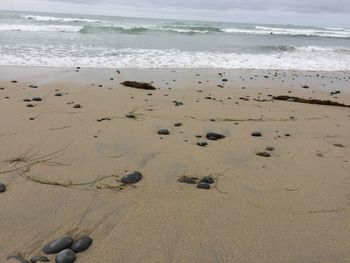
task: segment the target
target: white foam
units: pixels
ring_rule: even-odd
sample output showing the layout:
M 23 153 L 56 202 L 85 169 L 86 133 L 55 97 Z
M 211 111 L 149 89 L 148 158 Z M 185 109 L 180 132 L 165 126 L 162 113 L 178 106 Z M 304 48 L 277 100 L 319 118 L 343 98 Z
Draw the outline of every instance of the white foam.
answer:
M 45 32 L 78 32 L 83 28 L 80 26 L 58 25 L 31 25 L 17 24 L 19 25 L 13 24 L 0 24 L 0 31 L 25 31 L 40 32 L 38 31 Z
M 232 28 L 228 28 L 222 29 L 223 32 L 230 33 L 254 34 L 261 35 L 270 35 L 271 33 L 277 35 L 283 35 L 296 36 L 300 35 L 307 36 L 330 37 L 337 38 L 350 38 L 350 31 L 344 30 L 339 31 L 339 30 L 312 29 L 306 29 L 298 28 L 300 29 L 290 28 L 267 27 L 261 26 L 256 26 L 255 29 L 246 29 Z
M 22 18 L 31 20 L 40 21 L 45 21 L 64 22 L 81 22 L 92 23 L 103 22 L 100 20 L 89 19 L 81 18 L 65 18 L 59 17 L 43 16 L 25 15 L 26 16 L 21 16 Z
M 186 52 L 175 49 L 162 50 L 148 49 L 125 49 L 113 50 L 109 49 L 93 50 L 84 50 L 84 47 L 77 46 L 72 50 L 68 50 L 63 46 L 61 52 L 42 55 L 43 51 L 38 49 L 28 49 L 20 54 L 0 52 L 0 65 L 7 65 L 34 66 L 72 67 L 78 66 L 101 68 L 207 68 L 223 68 L 232 69 L 237 68 L 278 69 L 317 70 L 333 71 L 334 70 L 350 70 L 350 54 L 337 53 L 328 51 L 318 52 L 303 51 L 287 52 L 268 54 L 247 54 L 227 53 L 205 52 Z M 75 54 L 71 56 L 67 55 L 68 53 Z M 79 49 L 81 53 L 76 53 Z M 85 53 L 85 57 L 80 55 Z

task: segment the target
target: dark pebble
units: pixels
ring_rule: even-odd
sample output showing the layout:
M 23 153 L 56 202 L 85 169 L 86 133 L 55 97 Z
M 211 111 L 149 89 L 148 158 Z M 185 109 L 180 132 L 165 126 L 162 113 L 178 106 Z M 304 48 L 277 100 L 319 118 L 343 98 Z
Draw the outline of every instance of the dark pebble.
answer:
M 197 184 L 198 180 L 198 178 L 192 177 L 183 176 L 179 178 L 178 181 L 180 183 L 193 184 Z
M 175 106 L 182 106 L 184 104 L 181 102 L 177 101 L 173 102 L 175 103 Z
M 22 101 L 26 102 L 30 102 L 32 100 L 28 99 L 25 99 Z
M 136 116 L 134 114 L 130 113 L 129 113 L 124 116 L 127 118 L 136 119 Z
M 2 183 L 0 183 L 0 193 L 2 193 L 6 191 L 6 186 Z
M 210 184 L 203 182 L 201 182 L 197 184 L 197 188 L 200 189 L 206 189 L 206 190 L 210 189 Z
M 62 96 L 62 93 L 56 93 L 57 94 L 53 95 L 59 97 Z
M 60 252 L 65 249 L 70 247 L 72 245 L 73 241 L 73 239 L 72 238 L 68 236 L 65 236 L 57 240 L 53 241 L 48 244 L 43 248 L 43 252 L 46 254 L 54 254 Z
M 32 104 L 27 104 L 26 107 L 34 107 L 34 105 Z
M 182 126 L 182 123 L 178 122 L 174 124 L 175 127 L 179 127 Z
M 93 241 L 93 239 L 91 237 L 87 236 L 82 236 L 82 237 L 74 241 L 71 247 L 72 250 L 76 253 L 78 253 L 87 250 L 91 245 Z
M 71 263 L 75 262 L 76 258 L 76 256 L 74 252 L 70 249 L 66 249 L 57 254 L 56 259 L 55 257 L 55 262 L 58 263 Z
M 50 261 L 46 256 L 38 255 L 40 256 L 35 256 L 31 258 L 30 263 L 43 262 L 50 262 Z
M 257 152 L 256 155 L 264 157 L 271 157 L 271 154 L 267 152 Z
M 197 142 L 197 145 L 201 147 L 204 147 L 208 145 L 208 143 L 206 142 Z
M 72 107 L 76 109 L 82 108 L 81 107 L 81 105 L 80 104 L 76 104 Z
M 268 146 L 266 148 L 267 151 L 274 151 L 274 147 Z
M 225 136 L 221 134 L 210 132 L 209 134 L 208 132 L 206 136 L 208 140 L 217 140 L 225 138 Z
M 262 136 L 261 132 L 253 132 L 251 135 L 254 137 L 261 137 Z
M 122 178 L 121 181 L 122 183 L 127 184 L 134 184 L 140 181 L 142 178 L 143 177 L 141 173 L 137 171 L 133 171 L 135 172 L 130 173 Z
M 213 177 L 209 176 L 204 176 L 206 177 L 202 178 L 200 182 L 206 183 L 209 184 L 213 184 L 215 182 Z
M 169 135 L 170 134 L 169 130 L 165 129 L 160 129 L 160 131 L 159 129 L 157 133 L 161 135 Z
M 43 100 L 39 97 L 36 97 L 32 98 L 32 101 L 41 101 Z

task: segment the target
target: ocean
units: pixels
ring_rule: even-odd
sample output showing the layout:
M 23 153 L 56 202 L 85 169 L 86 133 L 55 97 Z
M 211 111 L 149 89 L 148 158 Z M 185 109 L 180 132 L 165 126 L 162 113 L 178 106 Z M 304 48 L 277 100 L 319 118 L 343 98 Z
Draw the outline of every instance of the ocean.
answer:
M 0 11 L 0 65 L 33 66 L 68 67 L 133 68 L 234 68 L 320 70 L 350 70 L 350 28 L 329 28 L 307 27 L 288 25 L 277 25 L 230 23 L 154 19 L 44 13 Z

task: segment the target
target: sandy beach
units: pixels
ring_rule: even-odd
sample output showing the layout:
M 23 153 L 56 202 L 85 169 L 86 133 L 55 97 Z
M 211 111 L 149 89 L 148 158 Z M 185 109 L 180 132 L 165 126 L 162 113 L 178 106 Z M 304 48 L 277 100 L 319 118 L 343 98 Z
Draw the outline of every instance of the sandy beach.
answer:
M 188 69 L 117 69 L 14 67 L 0 66 L 0 182 L 6 185 L 6 191 L 0 194 L 0 262 L 20 262 L 18 258 L 29 259 L 42 253 L 42 248 L 49 242 L 65 235 L 76 237 L 86 234 L 93 238 L 93 243 L 88 250 L 77 255 L 77 262 L 92 263 L 141 262 L 350 262 L 350 107 L 300 103 L 292 100 L 280 101 L 272 98 L 283 95 L 307 99 L 329 100 L 346 105 L 350 105 L 350 71 L 327 72 L 317 71 Z M 196 185 L 177 182 L 183 176 L 202 178 L 210 175 L 215 181 L 208 190 L 197 189 Z M 133 170 L 141 172 L 143 177 L 139 183 L 124 186 L 119 180 Z M 157 90 L 143 90 L 121 85 L 125 80 L 151 83 Z M 209 131 L 221 134 L 226 137 L 216 141 L 207 140 L 206 135 Z M 161 135 L 156 132 L 166 128 L 170 135 Z M 269 153 L 270 157 L 258 156 L 261 152 Z M 261 136 L 252 136 L 252 132 L 260 132 Z M 54 263 L 54 255 L 48 255 L 49 259 Z M 206 142 L 207 146 L 196 145 Z

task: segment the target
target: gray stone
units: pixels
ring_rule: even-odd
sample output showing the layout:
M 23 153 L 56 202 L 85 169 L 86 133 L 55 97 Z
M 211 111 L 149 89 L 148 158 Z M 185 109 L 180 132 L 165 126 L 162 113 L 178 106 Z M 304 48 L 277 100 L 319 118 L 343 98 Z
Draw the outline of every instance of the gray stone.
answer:
M 261 137 L 262 136 L 261 132 L 253 132 L 250 134 L 254 137 Z
M 93 239 L 91 237 L 87 236 L 82 236 L 82 237 L 74 241 L 71 247 L 72 250 L 76 253 L 78 253 L 87 250 L 91 245 L 93 241 Z
M 160 129 L 160 131 L 159 129 L 157 133 L 161 135 L 169 135 L 170 134 L 169 130 L 165 129 Z
M 2 183 L 0 183 L 0 193 L 2 193 L 6 191 L 6 186 Z
M 209 184 L 213 184 L 215 181 L 213 177 L 209 176 L 204 176 L 206 177 L 202 178 L 200 182 L 203 182 Z
M 203 182 L 201 182 L 197 184 L 197 188 L 199 189 L 203 189 L 207 190 L 210 189 L 210 184 Z
M 43 248 L 43 252 L 46 254 L 54 254 L 60 252 L 65 249 L 70 247 L 72 245 L 73 241 L 73 239 L 72 238 L 68 236 L 65 236 L 57 240 L 53 241 L 48 244 Z
M 208 140 L 217 140 L 225 138 L 225 136 L 221 134 L 210 132 L 206 134 L 206 136 Z
M 75 262 L 76 258 L 76 254 L 70 249 L 66 249 L 57 254 L 56 259 L 55 257 L 55 262 L 58 263 L 71 263 Z
M 134 184 L 140 181 L 142 178 L 143 177 L 141 173 L 137 171 L 133 171 L 135 172 L 130 173 L 122 178 L 121 181 L 122 183 L 127 184 Z

